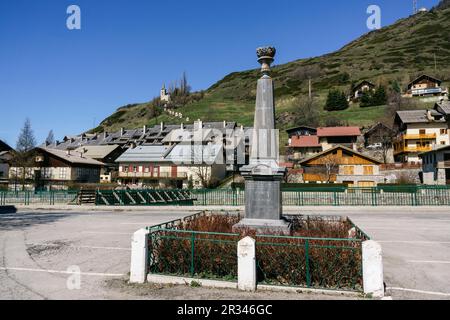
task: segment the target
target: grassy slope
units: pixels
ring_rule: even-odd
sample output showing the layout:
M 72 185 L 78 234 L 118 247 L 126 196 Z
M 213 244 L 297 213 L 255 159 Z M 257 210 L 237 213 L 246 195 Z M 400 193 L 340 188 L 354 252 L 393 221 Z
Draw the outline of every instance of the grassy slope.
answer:
M 280 130 L 296 124 L 289 120 L 283 121 L 286 113 L 295 113 L 294 97 L 305 97 L 309 89 L 303 70 L 314 69 L 316 74 L 312 76 L 314 93 L 317 97 L 322 123 L 329 117 L 341 119 L 352 125 L 367 126 L 378 120 L 385 114 L 386 106 L 367 108 L 361 108 L 357 105 L 353 105 L 347 110 L 335 112 L 327 112 L 323 110 L 323 103 L 330 88 L 339 88 L 347 91 L 352 83 L 367 79 L 377 83 L 388 83 L 394 79 L 404 87 L 413 78 L 422 72 L 434 75 L 444 80 L 444 85 L 448 85 L 450 78 L 450 34 L 446 31 L 450 29 L 450 8 L 443 10 L 420 14 L 401 20 L 390 26 L 367 34 L 347 45 L 337 52 L 315 58 L 299 60 L 274 67 L 272 77 L 274 78 L 277 109 L 277 114 L 281 115 Z M 176 119 L 164 114 L 155 119 L 150 117 L 147 104 L 140 104 L 115 113 L 104 121 L 97 130 L 116 130 L 122 127 L 137 127 L 147 124 L 154 124 L 160 121 L 175 123 L 186 122 L 186 116 L 191 121 L 199 118 L 205 121 L 212 120 L 220 121 L 225 120 L 236 121 L 244 125 L 252 125 L 256 84 L 259 74 L 257 69 L 230 74 L 207 90 L 204 98 L 181 109 L 184 119 Z M 345 72 L 351 76 L 348 81 L 342 81 L 342 76 Z M 438 72 L 434 71 L 434 54 L 436 54 Z

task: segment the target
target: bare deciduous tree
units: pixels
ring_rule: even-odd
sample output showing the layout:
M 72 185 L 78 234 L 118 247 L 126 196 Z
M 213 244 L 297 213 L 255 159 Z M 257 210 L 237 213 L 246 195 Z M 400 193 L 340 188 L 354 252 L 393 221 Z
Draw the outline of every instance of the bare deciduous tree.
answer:
M 317 160 L 317 162 L 319 165 L 318 170 L 320 170 L 320 173 L 324 174 L 326 178 L 326 182 L 329 183 L 331 182 L 333 175 L 335 175 L 339 167 L 339 159 L 337 155 L 337 154 L 330 153 L 326 155 L 325 155 Z

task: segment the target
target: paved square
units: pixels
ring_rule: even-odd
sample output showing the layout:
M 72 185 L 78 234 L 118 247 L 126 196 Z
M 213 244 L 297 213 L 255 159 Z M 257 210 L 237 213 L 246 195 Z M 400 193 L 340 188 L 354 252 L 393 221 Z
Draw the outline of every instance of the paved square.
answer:
M 14 214 L 0 214 L 0 299 L 192 299 L 301 299 L 346 298 L 318 295 L 259 292 L 255 294 L 242 293 L 232 290 L 218 290 L 184 287 L 165 288 L 156 286 L 137 286 L 133 288 L 125 285 L 124 280 L 129 270 L 130 256 L 130 241 L 132 233 L 142 227 L 153 225 L 190 215 L 192 211 L 170 208 L 150 208 L 144 211 L 115 211 L 93 212 L 22 210 Z M 347 215 L 383 247 L 385 282 L 394 299 L 450 299 L 450 209 L 446 208 L 285 208 L 286 213 Z M 82 282 L 81 290 L 68 290 L 66 284 L 71 273 L 66 271 L 72 266 L 80 267 Z

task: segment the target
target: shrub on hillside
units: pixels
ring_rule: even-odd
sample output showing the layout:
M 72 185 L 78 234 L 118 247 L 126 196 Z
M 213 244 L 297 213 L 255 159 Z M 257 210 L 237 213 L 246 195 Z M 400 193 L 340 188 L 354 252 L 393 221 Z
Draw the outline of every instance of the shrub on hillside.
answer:
M 331 90 L 328 95 L 324 110 L 331 111 L 344 110 L 348 108 L 349 106 L 346 95 L 344 92 L 337 90 Z

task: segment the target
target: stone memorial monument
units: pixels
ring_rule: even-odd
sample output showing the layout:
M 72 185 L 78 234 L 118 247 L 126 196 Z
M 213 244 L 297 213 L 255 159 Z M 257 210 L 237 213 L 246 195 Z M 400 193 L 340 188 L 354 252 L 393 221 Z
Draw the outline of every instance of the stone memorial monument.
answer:
M 282 219 L 282 202 L 281 183 L 287 169 L 278 165 L 279 155 L 279 141 L 278 132 L 275 128 L 275 107 L 273 89 L 273 81 L 270 75 L 270 66 L 274 59 L 276 51 L 274 47 L 262 47 L 257 49 L 258 62 L 262 65 L 261 71 L 263 75 L 257 82 L 257 89 L 256 104 L 249 165 L 241 167 L 241 173 L 245 180 L 245 218 L 235 225 L 233 229 L 246 228 L 253 229 L 260 233 L 272 232 L 290 234 L 290 224 Z

